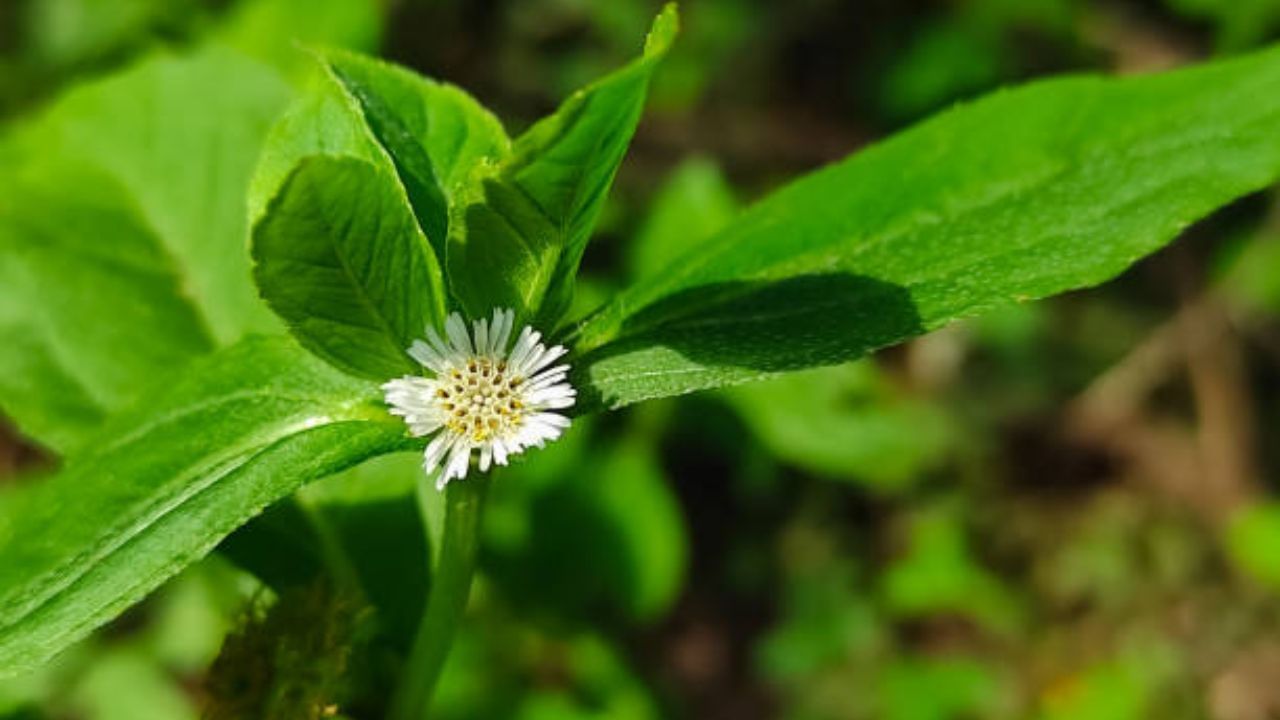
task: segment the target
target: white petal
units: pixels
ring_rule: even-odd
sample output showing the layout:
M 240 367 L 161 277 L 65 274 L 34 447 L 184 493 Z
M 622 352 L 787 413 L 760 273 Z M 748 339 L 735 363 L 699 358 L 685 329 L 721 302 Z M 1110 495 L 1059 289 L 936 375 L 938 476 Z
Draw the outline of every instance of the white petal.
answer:
M 457 359 L 456 353 L 451 350 L 450 346 L 434 327 L 429 326 L 426 330 L 427 334 L 427 340 L 430 345 L 446 364 Z
M 445 474 L 447 478 L 456 478 L 461 479 L 465 478 L 468 472 L 472 447 L 468 442 L 460 438 L 454 445 L 445 470 Z
M 537 349 L 537 341 L 541 336 L 530 327 L 526 326 L 521 332 L 515 347 L 512 352 L 509 358 L 509 364 L 513 369 L 514 372 L 520 372 L 519 368 L 523 366 L 529 355 Z
M 422 340 L 415 340 L 408 350 L 408 354 L 423 366 L 432 370 L 438 374 L 441 372 L 445 364 L 444 358 L 429 344 Z
M 547 350 L 539 356 L 536 362 L 532 363 L 528 372 L 531 374 L 539 372 L 557 359 L 563 356 L 568 351 L 562 346 L 557 345 Z
M 476 354 L 485 355 L 489 354 L 489 325 L 487 319 L 480 319 L 473 322 L 474 332 L 474 346 Z
M 443 425 L 443 421 L 437 417 L 433 416 L 431 417 L 420 417 L 406 418 L 406 421 L 409 425 L 411 434 L 416 437 L 422 437 L 430 434 L 438 430 Z
M 424 462 L 428 473 L 432 472 L 439 466 L 440 462 L 453 443 L 456 437 L 448 433 L 442 433 L 433 439 L 428 445 L 424 452 Z
M 445 330 L 451 342 L 453 349 L 459 354 L 463 356 L 468 356 L 473 354 L 471 342 L 464 322 L 460 314 L 455 312 L 450 315 L 446 322 Z
M 494 328 L 491 339 L 492 345 L 491 352 L 496 356 L 505 353 L 513 326 L 514 318 L 514 311 L 509 309 L 504 311 L 496 308 L 494 314 Z

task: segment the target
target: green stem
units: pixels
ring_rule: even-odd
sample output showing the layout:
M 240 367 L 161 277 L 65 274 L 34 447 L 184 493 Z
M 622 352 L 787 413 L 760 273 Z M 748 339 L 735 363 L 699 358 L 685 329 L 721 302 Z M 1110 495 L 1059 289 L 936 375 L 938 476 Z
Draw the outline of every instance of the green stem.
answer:
M 478 475 L 450 483 L 446 490 L 444 528 L 439 557 L 428 601 L 418 628 L 414 643 L 391 706 L 388 720 L 423 720 L 427 715 L 433 691 L 449 652 L 457 628 L 465 612 L 475 566 L 481 513 L 488 480 L 484 475 Z

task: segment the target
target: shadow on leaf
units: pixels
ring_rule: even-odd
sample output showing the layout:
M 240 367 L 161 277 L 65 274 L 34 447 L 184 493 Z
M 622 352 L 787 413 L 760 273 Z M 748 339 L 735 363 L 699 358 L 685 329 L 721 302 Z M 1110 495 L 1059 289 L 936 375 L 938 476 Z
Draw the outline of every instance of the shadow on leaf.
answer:
M 573 382 L 580 392 L 579 408 L 591 409 L 610 404 L 611 388 L 601 384 L 592 369 L 631 354 L 659 347 L 674 351 L 695 367 L 748 369 L 763 374 L 790 371 L 854 360 L 870 351 L 925 332 L 911 295 L 903 287 L 868 277 L 844 273 L 804 275 L 779 281 L 730 282 L 701 286 L 678 292 L 637 312 L 624 321 L 616 339 L 576 359 Z

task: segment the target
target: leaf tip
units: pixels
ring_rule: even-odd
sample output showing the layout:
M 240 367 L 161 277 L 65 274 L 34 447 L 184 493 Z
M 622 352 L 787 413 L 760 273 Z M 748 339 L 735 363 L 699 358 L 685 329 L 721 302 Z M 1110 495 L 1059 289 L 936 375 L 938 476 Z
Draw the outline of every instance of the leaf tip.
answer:
M 676 2 L 668 2 L 655 19 L 647 36 L 644 47 L 644 56 L 651 57 L 664 55 L 670 48 L 679 30 L 679 16 Z

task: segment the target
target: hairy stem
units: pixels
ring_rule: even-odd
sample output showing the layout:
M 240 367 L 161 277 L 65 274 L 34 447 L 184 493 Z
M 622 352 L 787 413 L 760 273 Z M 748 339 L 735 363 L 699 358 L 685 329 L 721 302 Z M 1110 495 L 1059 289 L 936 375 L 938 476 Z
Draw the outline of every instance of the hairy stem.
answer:
M 427 717 L 431 698 L 467 604 L 476 560 L 481 513 L 488 480 L 483 474 L 451 483 L 446 488 L 444 530 L 428 602 L 418 628 L 409 659 L 392 702 L 389 720 L 421 720 Z

